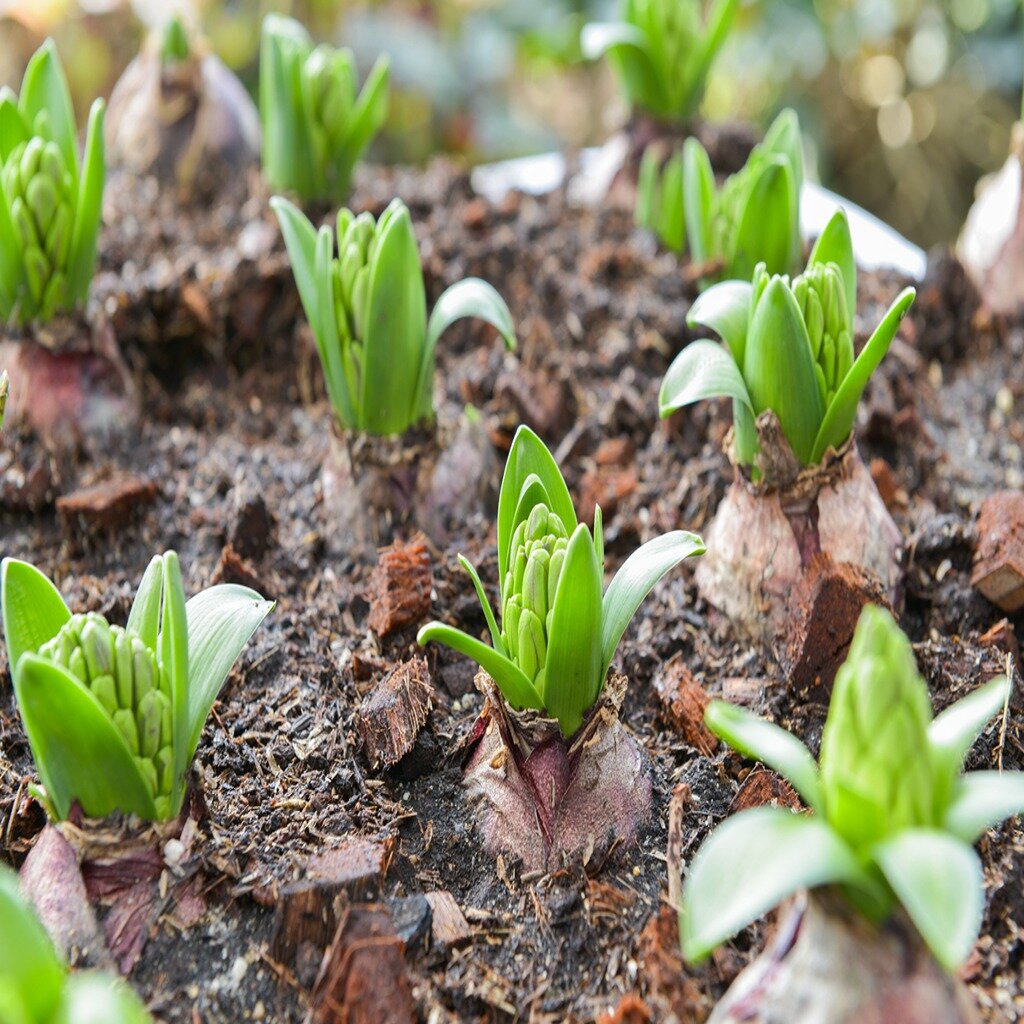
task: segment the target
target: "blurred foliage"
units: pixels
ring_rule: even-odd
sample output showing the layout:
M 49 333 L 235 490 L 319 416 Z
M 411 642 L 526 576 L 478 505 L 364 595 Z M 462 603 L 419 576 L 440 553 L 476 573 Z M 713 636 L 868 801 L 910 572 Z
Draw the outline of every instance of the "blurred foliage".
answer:
M 1010 124 L 1019 114 L 1024 61 L 1024 23 L 1021 0 L 750 0 L 709 81 L 703 113 L 715 119 L 748 119 L 764 124 L 785 104 L 797 108 L 821 181 L 862 204 L 923 245 L 954 239 L 971 200 L 978 177 L 1000 166 L 1007 153 Z M 439 149 L 483 161 L 556 147 L 597 144 L 624 121 L 627 112 L 607 66 L 581 63 L 578 42 L 580 25 L 593 18 L 615 16 L 617 0 L 283 0 L 178 0 L 187 15 L 204 29 L 216 50 L 254 89 L 260 20 L 271 9 L 301 18 L 315 36 L 354 47 L 364 75 L 381 49 L 391 53 L 394 92 L 390 120 L 374 154 L 384 160 L 423 161 Z M 166 17 L 172 0 L 0 0 L 0 82 L 15 83 L 43 33 L 53 33 L 64 55 L 80 112 L 97 92 L 107 93 L 140 42 L 144 25 Z

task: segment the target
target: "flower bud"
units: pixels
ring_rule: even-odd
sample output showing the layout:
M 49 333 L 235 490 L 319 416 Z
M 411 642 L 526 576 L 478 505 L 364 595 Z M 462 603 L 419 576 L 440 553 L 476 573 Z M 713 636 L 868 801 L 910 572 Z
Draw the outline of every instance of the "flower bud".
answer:
M 529 516 L 518 525 L 512 535 L 510 565 L 505 577 L 503 616 L 503 636 L 507 652 L 525 674 L 539 686 L 543 685 L 543 675 L 554 602 L 568 544 L 566 529 L 559 516 L 541 502 L 532 509 Z
M 844 287 L 841 273 L 837 265 L 830 263 L 825 265 L 817 264 L 809 268 L 792 282 L 792 290 L 803 315 L 816 365 L 816 373 L 823 402 L 827 406 L 852 366 L 854 353 Z
M 46 313 L 54 307 L 65 286 L 74 215 L 74 183 L 63 154 L 57 144 L 37 135 L 15 147 L 4 164 L 0 178 L 16 234 L 22 247 L 29 288 L 33 302 Z
M 926 684 L 919 675 L 911 645 L 889 613 L 870 605 L 861 615 L 847 660 L 837 673 L 821 746 L 820 761 L 827 819 L 854 847 L 868 846 L 902 829 L 934 825 L 933 776 L 927 734 L 932 712 Z
M 39 649 L 39 656 L 61 665 L 90 689 L 109 716 L 137 760 L 144 778 L 152 785 L 154 798 L 170 793 L 173 769 L 171 693 L 169 677 L 161 671 L 156 654 L 138 637 L 117 626 L 110 626 L 103 617 L 95 613 L 73 615 L 55 637 Z

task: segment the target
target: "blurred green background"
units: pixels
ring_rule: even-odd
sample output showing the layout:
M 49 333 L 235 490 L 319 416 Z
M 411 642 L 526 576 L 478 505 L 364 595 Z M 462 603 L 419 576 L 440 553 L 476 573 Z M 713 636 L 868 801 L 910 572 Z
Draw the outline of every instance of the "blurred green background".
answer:
M 766 122 L 783 104 L 797 107 L 820 181 L 873 211 L 922 246 L 954 239 L 981 175 L 997 168 L 1006 157 L 1011 122 L 1019 116 L 1024 62 L 1024 22 L 1020 0 L 748 0 L 711 76 L 703 110 L 708 118 Z M 147 23 L 160 23 L 172 7 L 183 7 L 206 32 L 217 52 L 254 90 L 260 19 L 269 10 L 288 12 L 304 21 L 316 37 L 353 47 L 365 70 L 381 49 L 391 53 L 394 89 L 390 121 L 373 154 L 382 160 L 419 162 L 442 150 L 479 162 L 559 147 L 599 144 L 623 122 L 627 112 L 608 67 L 580 63 L 579 28 L 587 20 L 614 16 L 618 0 L 295 0 L 289 3 L 243 0 L 0 0 L 0 81 L 17 86 L 26 59 L 47 32 L 56 37 L 81 111 L 95 94 L 107 92 L 137 48 Z

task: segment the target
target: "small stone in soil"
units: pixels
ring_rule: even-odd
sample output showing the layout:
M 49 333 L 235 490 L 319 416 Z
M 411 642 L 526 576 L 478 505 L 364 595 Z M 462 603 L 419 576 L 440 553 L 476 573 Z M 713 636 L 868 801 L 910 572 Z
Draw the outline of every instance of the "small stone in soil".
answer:
M 411 752 L 432 706 L 434 692 L 425 657 L 418 656 L 400 664 L 384 678 L 364 701 L 357 714 L 357 723 L 367 758 L 373 768 L 395 765 Z
M 405 944 L 406 948 L 410 949 L 423 942 L 431 931 L 432 925 L 432 908 L 429 900 L 423 894 L 415 894 L 410 896 L 393 898 L 386 901 L 391 914 L 396 934 Z
M 370 608 L 368 623 L 371 629 L 382 638 L 425 619 L 430 613 L 433 582 L 430 557 L 423 534 L 418 534 L 409 544 L 397 542 L 379 552 L 378 562 L 372 573 L 368 589 Z
M 1004 491 L 992 495 L 982 505 L 978 520 L 978 542 L 971 582 L 986 598 L 1008 613 L 1024 608 L 1024 493 Z
M 155 484 L 149 479 L 131 473 L 117 472 L 105 480 L 58 497 L 56 501 L 56 509 L 67 530 L 85 536 L 94 532 L 114 530 L 127 524 L 139 510 L 153 501 L 157 492 Z

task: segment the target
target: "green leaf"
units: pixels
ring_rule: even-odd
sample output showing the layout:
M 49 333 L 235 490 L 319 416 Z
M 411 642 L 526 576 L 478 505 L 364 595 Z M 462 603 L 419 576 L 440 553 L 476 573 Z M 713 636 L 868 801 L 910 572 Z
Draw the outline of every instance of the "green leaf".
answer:
M 31 136 L 30 128 L 18 108 L 17 103 L 17 98 L 9 87 L 3 86 L 0 90 L 0 166 L 6 161 L 10 154 L 19 144 L 28 142 Z
M 687 97 L 687 114 L 691 113 L 703 92 L 704 84 L 713 62 L 729 33 L 739 5 L 739 0 L 718 0 L 709 13 L 703 32 L 699 35 L 699 47 L 696 55 L 690 60 L 685 77 L 685 93 Z
M 175 552 L 169 551 L 163 555 L 163 575 L 161 629 L 158 648 L 162 671 L 169 674 L 171 696 L 174 764 L 174 776 L 169 801 L 171 816 L 176 815 L 184 798 L 185 780 L 191 757 L 188 741 L 190 733 L 189 692 L 188 630 L 183 586 L 179 563 Z
M 387 118 L 389 99 L 389 61 L 386 55 L 380 55 L 376 61 L 350 114 L 338 151 L 334 156 L 338 166 L 338 177 L 335 198 L 338 202 L 343 202 L 350 188 L 352 176 L 355 166 Z
M 698 139 L 692 136 L 685 141 L 683 148 L 683 196 L 684 218 L 691 260 L 698 264 L 703 263 L 711 258 L 711 244 L 710 231 L 711 209 L 715 192 L 714 175 L 708 154 Z M 695 315 L 697 306 L 691 307 L 691 318 Z M 709 292 L 705 291 L 699 299 L 698 304 Z
M 76 151 L 76 129 L 70 93 L 56 47 L 52 39 L 47 38 L 30 60 L 24 75 L 19 100 L 19 108 L 27 125 L 33 126 L 39 113 L 45 112 L 48 118 L 50 135 L 59 147 L 76 182 L 78 178 L 78 159 Z
M 520 425 L 516 432 L 508 455 L 500 489 L 497 517 L 497 542 L 499 566 L 499 582 L 503 586 L 509 558 L 509 547 L 515 527 L 515 516 L 524 485 L 532 473 L 538 477 L 546 493 L 550 510 L 558 514 L 570 536 L 578 526 L 575 509 L 562 475 L 554 459 L 540 438 L 525 425 Z
M 58 1004 L 66 972 L 45 931 L 30 907 L 20 895 L 17 875 L 6 866 L 0 866 L 0 989 L 7 983 L 16 992 L 33 1022 L 51 1020 Z
M 684 531 L 672 531 L 648 542 L 632 553 L 624 562 L 609 585 L 603 597 L 601 654 L 602 662 L 601 679 L 606 674 L 622 636 L 639 607 L 659 580 L 673 568 L 687 558 L 705 553 L 706 548 L 700 536 Z
M 785 157 L 777 155 L 769 158 L 754 179 L 748 191 L 733 238 L 733 250 L 726 254 L 728 275 L 735 278 L 749 279 L 759 263 L 764 263 L 769 273 L 785 273 L 791 268 L 792 244 L 798 213 L 796 206 L 792 173 Z
M 163 558 L 158 555 L 153 557 L 148 565 L 138 589 L 129 614 L 126 630 L 137 635 L 149 649 L 156 651 L 158 642 L 163 582 Z
M 865 874 L 844 842 L 824 821 L 778 808 L 764 807 L 742 812 L 726 820 L 706 839 L 693 861 L 684 885 L 681 930 L 684 956 L 693 963 L 704 959 L 716 946 L 756 920 L 798 890 L 839 882 L 857 883 Z
M 813 462 L 812 453 L 824 412 L 810 342 L 800 309 L 791 290 L 782 278 L 774 277 L 767 285 L 753 312 L 747 343 L 743 373 L 755 414 L 768 409 L 774 411 L 796 457 L 805 465 Z
M 928 728 L 928 740 L 933 749 L 959 770 L 967 753 L 988 722 L 1003 709 L 1011 688 L 1010 681 L 1003 676 L 989 681 L 947 708 L 932 720 Z
M 662 175 L 660 190 L 660 199 L 657 228 L 659 236 L 666 247 L 675 252 L 681 253 L 685 246 L 685 213 L 683 193 L 683 168 L 681 153 L 673 156 L 666 162 Z
M 434 640 L 471 658 L 490 675 L 507 701 L 516 709 L 542 709 L 544 704 L 533 683 L 512 661 L 479 640 L 460 630 L 434 620 L 422 627 L 417 634 L 417 642 L 422 646 Z
M 975 851 L 964 842 L 943 832 L 925 829 L 908 829 L 874 847 L 874 859 L 927 945 L 944 968 L 952 973 L 970 953 L 980 927 L 984 905 L 982 866 Z
M 317 290 L 316 312 L 317 320 L 311 323 L 333 412 L 341 424 L 348 429 L 358 429 L 363 425 L 364 409 L 356 406 L 356 402 L 363 398 L 365 394 L 354 394 L 355 381 L 350 385 L 346 371 L 334 297 L 334 236 L 327 225 L 321 227 L 316 237 L 314 260 L 315 286 Z
M 0 565 L 0 600 L 9 664 L 12 676 L 23 654 L 33 653 L 54 637 L 71 617 L 71 613 L 51 581 L 30 564 L 7 557 Z
M 500 630 L 482 582 L 476 569 L 463 555 L 459 554 L 458 560 L 463 568 L 470 576 L 473 583 L 487 623 L 494 649 L 502 656 L 507 656 Z
M 301 75 L 302 63 L 312 48 L 308 33 L 293 19 L 271 13 L 264 18 L 261 37 L 259 85 L 263 173 L 271 188 L 294 191 L 301 199 L 313 199 L 316 191 L 313 168 L 315 149 L 309 130 L 309 113 L 303 92 Z
M 96 972 L 84 972 L 71 975 L 65 986 L 63 1005 L 50 1024 L 152 1024 L 152 1019 L 143 1004 L 126 983 L 112 976 Z
M 14 675 L 15 694 L 40 778 L 60 819 L 66 819 L 73 801 L 78 800 L 87 816 L 102 818 L 118 810 L 152 820 L 157 814 L 151 793 L 124 739 L 95 695 L 78 680 L 58 665 L 27 652 L 21 660 Z
M 102 201 L 105 173 L 104 130 L 105 105 L 103 99 L 97 99 L 91 107 L 87 128 L 81 179 L 69 253 L 67 293 L 69 304 L 86 300 L 95 269 L 97 241 L 102 213 Z
M 704 722 L 713 733 L 746 757 L 760 761 L 786 778 L 809 806 L 819 812 L 823 810 L 822 788 L 817 766 L 808 748 L 793 734 L 743 709 L 716 699 L 706 709 Z
M 188 642 L 188 672 L 186 753 L 185 762 L 186 768 L 194 755 L 207 717 L 234 663 L 264 619 L 274 607 L 274 602 L 265 600 L 255 590 L 235 585 L 217 585 L 192 597 L 185 606 Z
M 845 287 L 845 295 L 849 320 L 848 328 L 852 338 L 854 327 L 854 317 L 857 306 L 857 273 L 852 240 L 847 216 L 844 210 L 839 209 L 834 214 L 816 241 L 806 266 L 823 265 L 834 262 L 839 268 Z
M 433 387 L 436 347 L 441 334 L 456 321 L 466 318 L 481 319 L 498 330 L 502 337 L 507 350 L 514 350 L 517 342 L 512 315 L 501 295 L 489 283 L 477 278 L 467 278 L 449 287 L 441 294 L 431 314 L 427 327 L 426 344 L 423 350 L 417 383 L 418 405 L 417 419 L 433 417 Z
M 747 281 L 725 281 L 707 288 L 693 304 L 687 317 L 687 323 L 692 328 L 702 326 L 714 331 L 725 341 L 738 367 L 743 367 L 750 320 L 750 310 L 753 286 Z
M 946 812 L 943 827 L 966 843 L 972 844 L 987 830 L 1007 818 L 1024 812 L 1024 772 L 979 771 L 965 774 L 958 779 L 954 797 Z
M 18 300 L 26 294 L 27 286 L 25 265 L 21 252 L 21 244 L 12 221 L 6 197 L 0 187 L 0 320 L 10 319 Z
M 545 687 L 541 696 L 548 713 L 557 719 L 565 737 L 570 737 L 579 729 L 584 714 L 596 701 L 604 681 L 601 660 L 602 606 L 602 574 L 591 535 L 585 524 L 579 524 L 570 537 L 554 600 L 544 671 Z
M 660 416 L 665 418 L 683 407 L 703 400 L 720 397 L 731 397 L 746 406 L 753 414 L 753 409 L 746 385 L 733 356 L 718 343 L 707 340 L 698 340 L 687 345 L 674 359 L 662 383 L 659 398 Z
M 366 336 L 364 340 L 361 409 L 364 429 L 378 435 L 400 434 L 415 424 L 419 407 L 417 390 L 426 341 L 426 298 L 418 247 L 408 210 L 404 205 L 391 213 L 382 229 L 378 226 L 377 250 L 371 265 Z
M 860 399 L 871 375 L 884 357 L 903 318 L 915 299 L 916 290 L 908 287 L 896 299 L 854 363 L 847 375 L 839 386 L 822 420 L 812 450 L 811 463 L 820 462 L 829 447 L 838 449 L 850 435 L 853 428 Z
M 634 219 L 637 226 L 658 233 L 661 207 L 661 160 L 658 146 L 652 144 L 647 146 L 643 154 L 638 172 L 637 193 L 634 214 Z
M 319 326 L 321 298 L 315 272 L 315 259 L 317 243 L 317 232 L 313 225 L 297 207 L 283 196 L 273 196 L 269 202 L 279 221 L 301 302 L 311 327 L 315 329 Z M 322 341 L 317 337 L 318 347 Z

